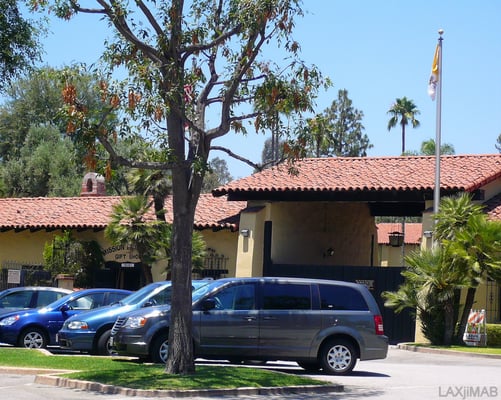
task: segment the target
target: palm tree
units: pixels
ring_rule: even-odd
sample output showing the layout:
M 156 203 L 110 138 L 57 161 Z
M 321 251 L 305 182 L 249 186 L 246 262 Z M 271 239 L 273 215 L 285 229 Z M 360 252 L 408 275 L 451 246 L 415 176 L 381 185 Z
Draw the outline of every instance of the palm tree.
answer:
M 152 197 L 157 219 L 165 222 L 164 208 L 166 196 L 170 194 L 172 186 L 170 171 L 137 169 L 134 169 L 128 174 L 127 179 L 128 183 L 132 186 L 133 191 L 138 194 L 146 197 L 150 196 Z
M 478 284 L 488 279 L 501 283 L 501 222 L 489 220 L 482 207 L 472 202 L 471 195 L 466 193 L 442 199 L 433 234 L 434 238 L 440 245 L 431 250 L 423 250 L 406 258 L 409 267 L 402 273 L 405 279 L 397 292 L 388 292 L 383 294 L 387 306 L 394 308 L 398 312 L 405 308 L 416 308 L 423 322 L 423 331 L 432 342 L 442 341 L 442 344 L 451 344 L 452 340 L 459 342 L 465 329 L 469 313 L 472 308 Z M 461 316 L 459 318 L 459 295 L 461 289 L 467 289 Z
M 501 253 L 501 223 L 497 221 L 491 221 L 483 211 L 482 206 L 473 203 L 470 194 L 462 194 L 452 198 L 445 198 L 441 201 L 440 210 L 437 216 L 437 222 L 434 235 L 441 243 L 450 256 L 450 264 L 463 274 L 467 280 L 467 292 L 455 339 L 459 342 L 466 326 L 469 313 L 474 303 L 475 294 L 479 284 L 486 279 L 490 279 L 501 282 L 501 261 L 498 257 Z
M 387 113 L 393 115 L 388 122 L 388 129 L 389 131 L 393 128 L 398 124 L 400 124 L 402 131 L 402 155 L 405 151 L 405 128 L 411 121 L 413 129 L 419 127 L 420 123 L 415 117 L 421 113 L 417 108 L 413 101 L 404 97 L 400 99 L 397 99 Z
M 436 148 L 435 141 L 434 139 L 430 139 L 426 141 L 422 141 L 420 154 L 423 155 L 434 156 L 436 152 Z M 443 155 L 453 155 L 455 154 L 455 150 L 453 145 L 448 143 L 445 143 L 440 145 L 440 154 Z
M 441 203 L 440 211 L 437 215 L 438 221 L 436 230 L 438 237 L 442 238 L 442 245 L 451 255 L 451 263 L 461 270 L 468 280 L 467 290 L 463 308 L 456 334 L 455 340 L 459 343 L 466 326 L 470 310 L 473 306 L 476 292 L 479 284 L 487 279 L 491 279 L 497 282 L 501 282 L 501 261 L 498 257 L 501 253 L 501 222 L 489 220 L 486 214 L 482 212 L 481 206 L 472 204 L 470 195 L 462 195 Z M 446 229 L 448 234 L 444 235 Z
M 456 240 L 451 243 L 451 251 L 468 266 L 468 277 L 470 282 L 468 286 L 462 313 L 456 334 L 456 341 L 460 342 L 463 333 L 466 327 L 470 310 L 473 308 L 476 292 L 480 283 L 485 283 L 487 279 L 491 279 L 500 283 L 501 273 L 501 260 L 498 259 L 501 252 L 501 222 L 488 220 L 486 215 L 480 216 L 472 217 L 468 222 L 467 228 L 456 236 Z
M 151 265 L 157 258 L 160 249 L 170 248 L 169 242 L 171 237 L 170 230 L 171 226 L 163 221 L 156 219 L 151 219 L 147 215 L 151 207 L 151 203 L 146 196 L 124 197 L 121 202 L 113 207 L 110 223 L 105 230 L 105 235 L 110 241 L 116 245 L 123 245 L 135 249 L 138 254 L 145 284 L 153 282 L 151 270 Z
M 456 292 L 458 288 L 465 287 L 468 282 L 467 277 L 450 263 L 450 258 L 442 247 L 438 247 L 431 249 L 423 249 L 406 257 L 406 263 L 407 267 L 402 273 L 404 280 L 396 292 L 384 292 L 382 295 L 385 300 L 385 307 L 394 308 L 397 313 L 407 308 L 415 309 L 422 323 L 423 335 L 434 344 L 441 344 L 450 345 L 454 334 L 454 328 L 456 324 Z

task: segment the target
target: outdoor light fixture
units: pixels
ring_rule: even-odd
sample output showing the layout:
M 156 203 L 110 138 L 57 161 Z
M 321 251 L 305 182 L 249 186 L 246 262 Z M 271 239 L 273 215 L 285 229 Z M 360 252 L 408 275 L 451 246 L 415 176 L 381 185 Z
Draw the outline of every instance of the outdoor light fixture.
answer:
M 390 232 L 389 235 L 389 242 L 392 247 L 399 247 L 403 245 L 404 241 L 404 234 L 400 232 L 396 231 L 394 232 Z
M 431 238 L 433 235 L 433 231 L 424 231 L 423 234 L 426 238 Z
M 331 247 L 330 247 L 324 252 L 323 256 L 326 257 L 332 257 L 334 254 L 334 249 Z
M 240 232 L 243 237 L 249 237 L 250 235 L 250 230 L 248 229 L 242 229 Z

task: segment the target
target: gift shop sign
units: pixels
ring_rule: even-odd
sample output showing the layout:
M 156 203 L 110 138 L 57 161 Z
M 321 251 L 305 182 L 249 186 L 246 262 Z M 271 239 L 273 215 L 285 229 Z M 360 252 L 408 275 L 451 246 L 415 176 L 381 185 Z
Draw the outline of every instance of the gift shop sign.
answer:
M 107 248 L 103 250 L 103 254 L 105 261 L 110 261 L 124 263 L 129 262 L 133 263 L 141 261 L 137 252 L 133 247 L 124 245 L 118 245 L 116 246 L 112 246 Z

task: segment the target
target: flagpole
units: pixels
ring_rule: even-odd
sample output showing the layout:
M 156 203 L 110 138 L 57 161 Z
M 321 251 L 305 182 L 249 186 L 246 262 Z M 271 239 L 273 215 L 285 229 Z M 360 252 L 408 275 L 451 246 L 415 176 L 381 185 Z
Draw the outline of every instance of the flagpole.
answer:
M 438 213 L 440 201 L 440 161 L 441 139 L 441 115 L 442 85 L 442 73 L 443 69 L 442 58 L 442 43 L 443 39 L 442 36 L 444 32 L 443 29 L 439 29 L 438 47 L 439 51 L 438 58 L 438 64 L 439 68 L 438 71 L 439 75 L 438 77 L 436 99 L 437 100 L 436 107 L 436 129 L 435 152 L 435 176 L 434 199 L 434 206 L 433 208 L 435 216 Z

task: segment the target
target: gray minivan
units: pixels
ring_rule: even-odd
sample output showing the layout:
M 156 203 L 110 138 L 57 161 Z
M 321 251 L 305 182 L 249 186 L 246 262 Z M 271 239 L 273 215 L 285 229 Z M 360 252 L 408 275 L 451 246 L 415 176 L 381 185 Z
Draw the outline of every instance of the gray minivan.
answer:
M 261 278 L 228 278 L 217 280 L 193 292 L 193 333 L 195 357 L 241 362 L 245 360 L 282 360 L 295 361 L 303 368 L 310 371 L 322 369 L 326 373 L 339 375 L 349 373 L 355 366 L 357 360 L 385 359 L 388 349 L 388 338 L 384 334 L 382 317 L 376 302 L 366 286 L 347 282 L 309 279 L 265 277 Z M 168 338 L 170 306 L 166 305 L 132 312 L 118 317 L 112 330 L 112 344 L 118 354 L 151 359 L 155 362 L 165 363 L 168 352 Z

